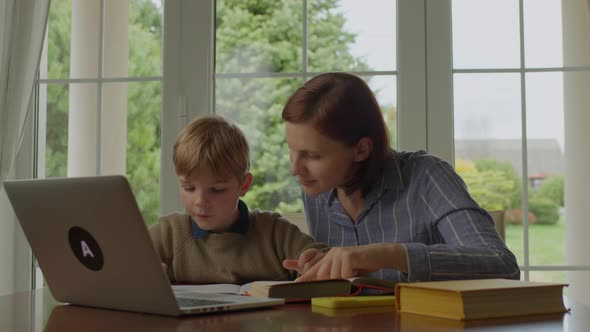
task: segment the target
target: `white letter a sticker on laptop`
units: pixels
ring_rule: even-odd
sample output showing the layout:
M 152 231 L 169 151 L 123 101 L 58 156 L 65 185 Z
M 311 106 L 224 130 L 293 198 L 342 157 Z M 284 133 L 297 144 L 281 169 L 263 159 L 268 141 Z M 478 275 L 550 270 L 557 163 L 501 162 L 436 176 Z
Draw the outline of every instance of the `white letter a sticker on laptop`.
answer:
M 88 256 L 95 257 L 91 250 L 88 246 L 85 241 L 81 241 L 81 245 L 82 251 L 84 257 Z
M 69 229 L 68 236 L 69 243 L 72 251 L 80 263 L 81 263 L 86 267 L 94 271 L 98 271 L 102 269 L 104 263 L 104 259 L 101 248 L 95 238 L 87 231 L 77 226 L 75 226 Z

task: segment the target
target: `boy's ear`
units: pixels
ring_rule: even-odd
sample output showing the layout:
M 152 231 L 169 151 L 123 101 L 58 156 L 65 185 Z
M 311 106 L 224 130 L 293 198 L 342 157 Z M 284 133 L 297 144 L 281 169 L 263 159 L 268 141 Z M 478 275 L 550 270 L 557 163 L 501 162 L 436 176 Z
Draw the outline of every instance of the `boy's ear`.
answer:
M 371 139 L 367 137 L 363 137 L 356 143 L 355 150 L 355 154 L 354 161 L 360 162 L 368 158 L 372 151 L 373 147 L 373 143 Z
M 242 182 L 240 190 L 240 197 L 242 197 L 247 193 L 251 186 L 253 177 L 251 173 L 247 173 L 243 181 Z

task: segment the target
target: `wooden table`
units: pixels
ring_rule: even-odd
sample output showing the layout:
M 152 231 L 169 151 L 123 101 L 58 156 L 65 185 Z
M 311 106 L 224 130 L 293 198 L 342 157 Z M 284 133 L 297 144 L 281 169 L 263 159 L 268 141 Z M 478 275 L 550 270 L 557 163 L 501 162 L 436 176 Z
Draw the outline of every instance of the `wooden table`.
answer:
M 242 331 L 306 331 L 329 332 L 368 331 L 586 331 L 590 330 L 590 307 L 566 301 L 571 313 L 547 316 L 531 316 L 518 318 L 485 320 L 462 323 L 457 321 L 405 314 L 398 314 L 391 308 L 361 309 L 334 311 L 320 311 L 308 303 L 289 304 L 272 308 L 177 318 L 58 304 L 46 288 L 34 291 L 17 293 L 0 297 L 0 331 L 22 332 L 115 331 L 175 331 L 179 332 L 198 331 L 221 331 L 225 332 Z

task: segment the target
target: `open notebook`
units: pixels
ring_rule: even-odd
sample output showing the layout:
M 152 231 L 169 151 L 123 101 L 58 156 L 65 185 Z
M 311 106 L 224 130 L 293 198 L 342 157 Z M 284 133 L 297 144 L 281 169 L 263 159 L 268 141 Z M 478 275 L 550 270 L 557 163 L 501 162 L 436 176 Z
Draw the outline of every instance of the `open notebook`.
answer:
M 60 302 L 96 307 L 168 315 L 204 313 L 271 306 L 284 303 L 284 299 L 274 299 L 225 294 L 211 294 L 179 291 L 176 297 L 163 270 L 128 182 L 124 176 L 98 176 L 94 177 L 62 178 L 34 180 L 4 181 L 4 187 L 18 219 L 36 257 L 52 295 Z

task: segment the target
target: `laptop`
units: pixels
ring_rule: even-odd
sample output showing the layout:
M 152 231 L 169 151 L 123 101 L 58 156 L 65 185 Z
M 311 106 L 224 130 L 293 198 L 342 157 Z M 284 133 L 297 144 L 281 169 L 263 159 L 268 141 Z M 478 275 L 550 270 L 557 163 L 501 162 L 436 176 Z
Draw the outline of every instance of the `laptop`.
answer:
M 184 291 L 175 293 L 162 267 L 127 179 L 123 176 L 98 176 L 94 177 L 59 178 L 28 180 L 4 181 L 4 188 L 45 278 L 48 287 L 55 299 L 61 302 L 86 306 L 174 316 L 265 307 L 283 304 L 284 299 L 260 298 L 230 294 L 204 294 Z

